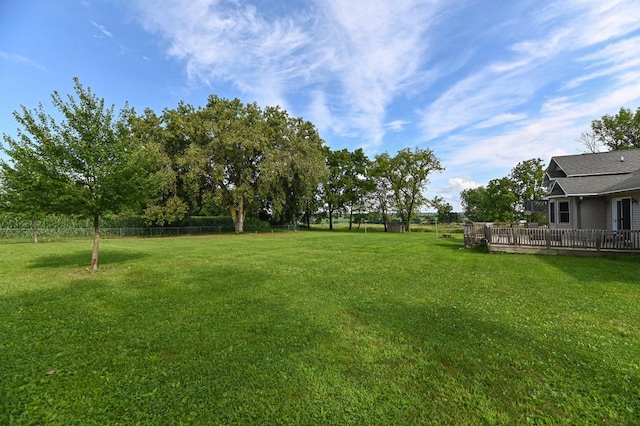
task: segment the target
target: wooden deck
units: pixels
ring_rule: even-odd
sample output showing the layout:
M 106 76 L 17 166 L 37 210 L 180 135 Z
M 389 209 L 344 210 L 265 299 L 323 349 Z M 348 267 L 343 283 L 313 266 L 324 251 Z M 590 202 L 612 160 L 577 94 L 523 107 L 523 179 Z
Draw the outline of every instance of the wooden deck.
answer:
M 596 255 L 608 253 L 635 253 L 640 254 L 640 231 L 620 231 L 589 229 L 555 229 L 512 227 L 497 227 L 492 224 L 473 224 L 464 225 L 465 244 L 467 248 L 485 244 L 491 252 L 558 254 L 589 255 Z

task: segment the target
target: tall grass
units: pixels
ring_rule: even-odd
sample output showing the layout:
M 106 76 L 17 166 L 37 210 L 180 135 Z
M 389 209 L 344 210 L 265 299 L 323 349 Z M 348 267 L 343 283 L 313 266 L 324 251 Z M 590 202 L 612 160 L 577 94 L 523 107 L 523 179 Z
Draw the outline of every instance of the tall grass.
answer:
M 0 244 L 0 424 L 574 424 L 637 424 L 640 420 L 640 271 L 635 256 L 595 259 L 492 254 L 462 249 L 462 238 L 438 239 L 431 233 L 412 234 L 302 232 L 201 237 L 109 240 L 102 245 L 102 270 L 93 274 L 85 270 L 91 242 L 78 241 L 42 244 Z

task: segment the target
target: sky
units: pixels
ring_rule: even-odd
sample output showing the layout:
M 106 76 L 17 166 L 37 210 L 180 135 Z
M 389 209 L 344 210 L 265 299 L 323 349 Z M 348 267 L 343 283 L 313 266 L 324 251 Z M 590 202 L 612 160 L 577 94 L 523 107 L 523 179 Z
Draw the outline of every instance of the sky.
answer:
M 18 125 L 11 113 L 23 106 L 33 110 L 40 102 L 52 115 L 51 93 L 72 94 L 74 77 L 108 103 L 122 109 L 126 102 L 140 112 L 149 107 L 158 113 L 181 102 L 204 107 L 210 94 L 284 108 L 289 114 L 313 122 L 326 144 L 333 149 L 363 149 L 370 158 L 385 151 L 393 155 L 402 148 L 431 148 L 446 171 L 432 175 L 425 196 L 440 196 L 460 212 L 460 192 L 505 176 L 521 161 L 540 157 L 547 165 L 551 157 L 587 151 L 576 139 L 590 128 L 591 121 L 626 107 L 635 111 L 640 105 L 640 0 L 456 0 L 19 0 L 0 0 L 0 133 L 15 136 Z

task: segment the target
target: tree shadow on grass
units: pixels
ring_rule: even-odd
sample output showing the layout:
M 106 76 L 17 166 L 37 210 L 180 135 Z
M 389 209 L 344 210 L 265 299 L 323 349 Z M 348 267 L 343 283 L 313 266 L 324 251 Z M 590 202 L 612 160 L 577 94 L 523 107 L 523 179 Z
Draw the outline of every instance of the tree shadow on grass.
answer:
M 67 253 L 62 253 L 54 255 L 48 255 L 37 258 L 27 267 L 31 268 L 77 268 L 90 267 L 91 263 L 91 249 Z M 126 250 L 122 250 L 102 249 L 99 255 L 99 266 L 105 266 L 140 259 L 148 256 L 148 254 L 143 252 Z
M 588 345 L 568 343 L 562 333 L 548 336 L 535 333 L 536 328 L 490 319 L 471 310 L 458 306 L 411 304 L 397 302 L 382 305 L 354 306 L 352 313 L 361 324 L 374 324 L 399 340 L 408 343 L 410 348 L 420 348 L 419 357 L 426 357 L 439 366 L 441 375 L 469 390 L 471 395 L 483 396 L 499 412 L 505 413 L 513 420 L 520 422 L 526 418 L 551 420 L 560 423 L 576 419 L 589 406 L 590 419 L 596 423 L 610 421 L 610 414 L 618 412 L 623 423 L 633 417 L 632 412 L 640 409 L 636 396 L 628 391 L 639 384 L 639 377 L 629 377 L 628 372 L 620 368 L 624 362 L 616 366 L 606 362 L 598 351 Z M 447 402 L 451 409 L 460 409 L 457 403 Z

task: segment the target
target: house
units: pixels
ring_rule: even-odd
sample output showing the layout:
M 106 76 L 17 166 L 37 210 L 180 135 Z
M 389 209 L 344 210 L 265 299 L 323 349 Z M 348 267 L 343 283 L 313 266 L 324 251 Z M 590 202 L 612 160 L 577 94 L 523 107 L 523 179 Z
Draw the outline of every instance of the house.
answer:
M 561 156 L 553 157 L 546 171 L 544 181 L 547 191 L 549 222 L 549 229 L 592 229 L 615 230 L 640 230 L 640 206 L 637 202 L 640 198 L 640 149 Z

